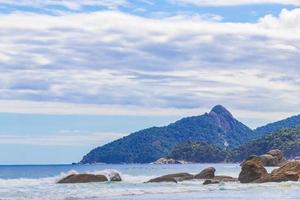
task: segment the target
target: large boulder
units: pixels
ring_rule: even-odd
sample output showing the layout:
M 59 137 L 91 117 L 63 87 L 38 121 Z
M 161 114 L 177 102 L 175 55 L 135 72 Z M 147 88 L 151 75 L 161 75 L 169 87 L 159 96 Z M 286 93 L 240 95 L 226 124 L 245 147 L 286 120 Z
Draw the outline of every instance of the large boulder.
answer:
M 260 161 L 262 162 L 263 166 L 279 166 L 283 165 L 286 161 L 283 154 L 280 150 L 276 149 L 272 150 L 271 150 L 265 154 L 259 156 L 253 155 L 249 156 L 246 160 L 242 162 L 241 166 L 247 161 L 249 160 Z
M 264 167 L 262 162 L 254 160 L 248 160 L 242 165 L 242 169 L 239 175 L 238 180 L 242 183 L 261 182 L 262 179 L 266 179 L 269 176 L 267 171 Z
M 253 160 L 248 160 L 250 161 L 245 162 L 243 166 L 242 165 L 242 170 L 239 176 L 239 181 L 242 183 L 249 183 L 253 182 L 256 183 L 275 182 L 294 181 L 298 181 L 300 176 L 300 161 L 290 161 L 285 164 L 279 168 L 272 171 L 269 175 L 266 170 L 263 166 L 262 162 L 258 162 Z
M 195 179 L 213 179 L 215 177 L 215 173 L 216 169 L 212 167 L 208 167 L 210 168 L 207 168 L 203 170 L 199 173 L 194 176 Z
M 66 183 L 81 183 L 98 182 L 104 182 L 108 181 L 108 178 L 106 176 L 102 175 L 84 174 L 72 174 L 58 181 L 57 183 L 61 184 Z
M 263 163 L 263 166 L 278 166 L 280 164 L 279 160 L 275 157 L 269 154 L 266 154 L 259 156 L 260 161 Z
M 275 150 L 270 150 L 270 151 L 266 153 L 270 155 L 271 155 L 276 158 L 277 158 L 279 162 L 281 162 L 285 160 L 284 156 L 282 152 L 282 151 L 279 150 L 279 149 L 273 149 Z
M 174 174 L 171 174 L 162 176 L 149 180 L 148 183 L 159 182 L 173 182 L 175 183 L 186 180 L 190 180 L 194 178 L 195 177 L 191 174 L 187 173 L 178 173 Z
M 271 179 L 270 181 L 274 182 L 291 181 L 298 181 L 300 176 L 300 161 L 290 161 L 288 162 L 279 168 L 272 171 L 271 174 Z

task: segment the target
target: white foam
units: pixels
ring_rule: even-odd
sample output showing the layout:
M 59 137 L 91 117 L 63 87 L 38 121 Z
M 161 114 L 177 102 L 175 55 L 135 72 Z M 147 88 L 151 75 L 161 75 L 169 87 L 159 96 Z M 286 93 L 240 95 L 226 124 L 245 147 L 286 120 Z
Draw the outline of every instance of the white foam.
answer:
M 105 183 L 70 184 L 56 184 L 57 181 L 62 178 L 71 174 L 77 174 L 80 172 L 72 170 L 57 176 L 37 179 L 0 179 L 0 199 L 11 200 L 29 200 L 40 200 L 41 196 L 45 200 L 53 200 L 88 199 L 99 199 L 125 196 L 155 194 L 165 194 L 186 193 L 188 194 L 194 192 L 201 194 L 206 193 L 217 193 L 221 191 L 228 191 L 232 192 L 249 191 L 249 193 L 265 191 L 271 191 L 299 190 L 300 182 L 271 183 L 259 184 L 250 184 L 228 183 L 204 186 L 202 185 L 203 181 L 196 180 L 181 182 L 177 184 L 173 183 L 155 183 L 145 184 L 146 181 L 154 177 L 155 176 L 135 176 L 127 174 L 123 174 L 115 170 L 109 169 L 98 171 L 87 171 L 83 173 L 100 174 L 108 176 L 112 173 L 120 173 L 123 180 L 122 182 L 114 183 L 109 182 Z

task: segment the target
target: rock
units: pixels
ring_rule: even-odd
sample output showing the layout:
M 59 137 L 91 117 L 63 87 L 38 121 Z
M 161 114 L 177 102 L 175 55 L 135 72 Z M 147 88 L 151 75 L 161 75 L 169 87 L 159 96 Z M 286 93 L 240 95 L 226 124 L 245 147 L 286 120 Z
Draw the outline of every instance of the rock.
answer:
M 172 174 L 161 176 L 150 180 L 146 183 L 157 182 L 175 182 L 175 183 L 186 180 L 190 180 L 194 178 L 194 176 L 190 174 L 186 173 L 179 173 L 175 174 Z
M 242 183 L 249 183 L 253 182 L 257 183 L 274 182 L 294 181 L 298 181 L 300 176 L 300 161 L 290 161 L 285 164 L 281 167 L 277 169 L 273 170 L 271 174 L 268 174 L 265 168 L 263 167 L 262 162 L 258 162 L 253 160 L 248 160 L 250 161 L 245 162 L 243 166 L 242 165 L 242 170 L 239 176 L 239 181 Z
M 242 183 L 260 182 L 261 180 L 266 178 L 269 176 L 267 171 L 264 167 L 262 163 L 262 162 L 254 160 L 248 160 L 242 165 L 242 169 L 239 175 L 238 180 Z
M 209 179 L 207 180 L 205 180 L 203 184 L 204 185 L 214 184 L 218 184 L 221 182 L 217 180 L 213 180 Z
M 263 166 L 279 166 L 279 162 L 280 163 L 278 159 L 276 159 L 278 158 L 268 154 L 265 154 L 260 156 L 259 157 L 259 158 L 263 164 Z
M 240 165 L 241 166 L 243 166 L 247 161 L 251 160 L 259 162 L 262 160 L 256 155 L 251 155 L 245 159 Z
M 161 158 L 156 161 L 152 163 L 154 164 L 183 164 L 183 162 L 172 159 L 162 158 Z
M 279 162 L 281 162 L 285 160 L 283 153 L 279 150 L 277 149 L 273 149 L 275 150 L 270 150 L 270 151 L 266 153 L 270 155 L 271 155 L 276 158 L 277 158 Z
M 269 181 L 272 182 L 292 181 L 298 181 L 300 176 L 300 161 L 289 161 L 281 167 L 272 171 L 271 173 L 271 177 Z
M 276 149 L 270 151 L 265 154 L 259 156 L 253 155 L 249 156 L 244 162 L 242 162 L 241 166 L 247 161 L 249 160 L 260 161 L 262 162 L 263 166 L 279 166 L 283 165 L 286 161 L 286 160 L 283 155 L 283 154 L 280 150 Z
M 213 179 L 215 177 L 215 173 L 216 169 L 212 167 L 208 167 L 210 168 L 207 168 L 203 170 L 198 174 L 197 174 L 193 177 L 196 179 Z
M 111 181 L 115 182 L 119 182 L 123 180 L 122 179 L 119 173 L 115 172 L 110 172 L 108 175 L 108 176 L 110 180 Z
M 81 183 L 98 182 L 104 182 L 108 181 L 107 177 L 103 175 L 84 174 L 72 174 L 58 181 L 57 183 L 61 184 L 66 183 Z
M 299 179 L 299 175 L 297 173 L 293 172 L 283 172 L 285 173 L 281 173 L 269 176 L 270 177 L 261 180 L 260 182 L 277 182 L 294 181 L 298 181 Z
M 236 178 L 228 176 L 215 176 L 213 179 L 213 180 L 223 182 L 237 182 L 238 180 L 238 178 Z

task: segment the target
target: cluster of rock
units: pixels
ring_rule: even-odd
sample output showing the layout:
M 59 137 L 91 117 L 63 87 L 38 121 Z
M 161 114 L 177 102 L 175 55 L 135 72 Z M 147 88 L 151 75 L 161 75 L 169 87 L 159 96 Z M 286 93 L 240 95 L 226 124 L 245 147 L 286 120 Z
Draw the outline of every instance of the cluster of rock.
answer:
M 241 165 L 243 165 L 246 161 L 250 160 L 254 160 L 259 161 L 264 165 L 262 166 L 281 166 L 285 164 L 287 162 L 283 154 L 280 150 L 276 149 L 270 151 L 265 154 L 259 156 L 253 155 L 252 155 L 245 160 Z
M 198 174 L 194 175 L 188 173 L 184 173 L 170 174 L 162 176 L 149 180 L 148 183 L 155 182 L 172 182 L 176 183 L 181 181 L 197 179 L 203 179 L 205 185 L 210 184 L 217 184 L 221 182 L 227 182 L 238 181 L 241 183 L 256 183 L 275 182 L 294 181 L 298 181 L 300 177 L 300 161 L 288 161 L 284 158 L 283 153 L 279 150 L 272 150 L 263 155 L 259 156 L 252 155 L 248 158 L 241 164 L 242 168 L 238 178 L 234 178 L 229 176 L 215 176 L 215 168 L 212 167 L 205 169 Z M 269 174 L 264 166 L 280 166 L 279 168 L 274 170 Z
M 110 181 L 117 182 L 122 181 L 120 174 L 116 172 L 112 172 L 107 175 L 107 176 L 100 174 L 99 175 L 95 174 L 72 174 L 62 179 L 57 182 L 58 184 L 73 183 L 81 183 L 100 182 L 105 182 Z
M 279 168 L 274 170 L 270 173 L 268 173 L 263 164 L 261 161 L 254 159 L 253 160 L 249 160 L 244 163 L 243 163 L 241 172 L 240 173 L 238 179 L 241 183 L 256 183 L 275 182 L 294 181 L 298 181 L 300 176 L 300 161 L 289 161 L 284 164 Z
M 300 177 L 300 161 L 289 161 L 287 162 L 279 168 L 274 170 L 269 174 L 261 161 L 256 159 L 252 159 L 254 160 L 250 160 L 243 162 L 242 169 L 240 173 L 238 178 L 227 176 L 215 176 L 215 168 L 211 167 L 205 169 L 198 174 L 195 175 L 187 173 L 182 173 L 170 174 L 151 179 L 146 183 L 168 182 L 172 182 L 176 183 L 178 182 L 197 179 L 200 180 L 204 180 L 204 185 L 211 184 L 217 184 L 223 182 L 230 182 L 251 183 L 256 183 L 275 182 L 294 181 L 298 181 Z
M 272 150 L 266 154 L 259 156 L 251 156 L 247 159 L 241 164 L 241 171 L 238 178 L 227 176 L 215 176 L 216 169 L 212 167 L 207 168 L 203 170 L 199 173 L 194 175 L 187 173 L 182 173 L 170 174 L 151 179 L 147 183 L 169 182 L 173 182 L 175 183 L 183 181 L 192 180 L 204 180 L 203 185 L 212 184 L 217 184 L 223 182 L 230 182 L 251 183 L 279 182 L 290 181 L 299 181 L 300 175 L 300 160 L 296 161 L 286 161 L 281 151 L 277 150 Z M 72 174 L 58 181 L 59 184 L 66 183 L 78 183 L 101 182 L 114 181 L 112 182 L 122 181 L 120 174 L 116 172 L 111 172 L 105 175 L 97 174 Z M 157 164 L 178 164 L 176 160 L 170 159 L 161 159 L 157 161 Z M 277 166 L 280 165 L 280 167 L 274 170 L 269 174 L 264 166 Z
M 152 163 L 153 164 L 186 164 L 189 162 L 177 160 L 169 158 L 161 158 Z
M 151 179 L 146 183 L 169 182 L 173 182 L 175 183 L 188 180 L 192 180 L 196 179 L 201 180 L 205 180 L 204 184 L 209 184 L 222 182 L 237 181 L 239 179 L 228 176 L 215 176 L 215 173 L 216 169 L 212 167 L 210 167 L 205 169 L 199 173 L 195 175 L 187 173 L 182 173 L 170 174 L 166 175 Z

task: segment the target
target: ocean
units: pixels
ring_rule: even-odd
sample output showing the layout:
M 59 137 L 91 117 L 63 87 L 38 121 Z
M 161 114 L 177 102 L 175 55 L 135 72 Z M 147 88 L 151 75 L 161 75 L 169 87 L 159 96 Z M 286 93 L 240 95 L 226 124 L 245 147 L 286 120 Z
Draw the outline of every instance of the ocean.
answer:
M 94 165 L 48 165 L 0 166 L 0 199 L 3 200 L 106 200 L 133 200 L 137 199 L 146 200 L 204 200 L 217 200 L 221 199 L 230 200 L 234 199 L 238 200 L 243 199 L 248 200 L 265 200 L 300 199 L 300 182 L 269 183 L 259 184 L 223 183 L 215 185 L 202 185 L 203 181 L 197 180 L 188 181 L 177 183 L 143 183 L 150 179 L 165 174 L 181 172 L 198 173 L 205 168 L 211 166 L 216 168 L 216 175 L 227 175 L 237 177 L 240 171 L 240 166 L 237 164 L 198 164 L 176 165 L 153 165 L 149 164 L 141 165 L 137 164 L 127 165 L 118 165 L 96 164 Z M 77 184 L 55 184 L 58 180 L 67 175 L 73 173 L 85 173 L 104 174 L 110 171 L 118 171 L 121 175 L 123 182 L 117 182 Z M 272 171 L 272 168 L 267 169 Z

